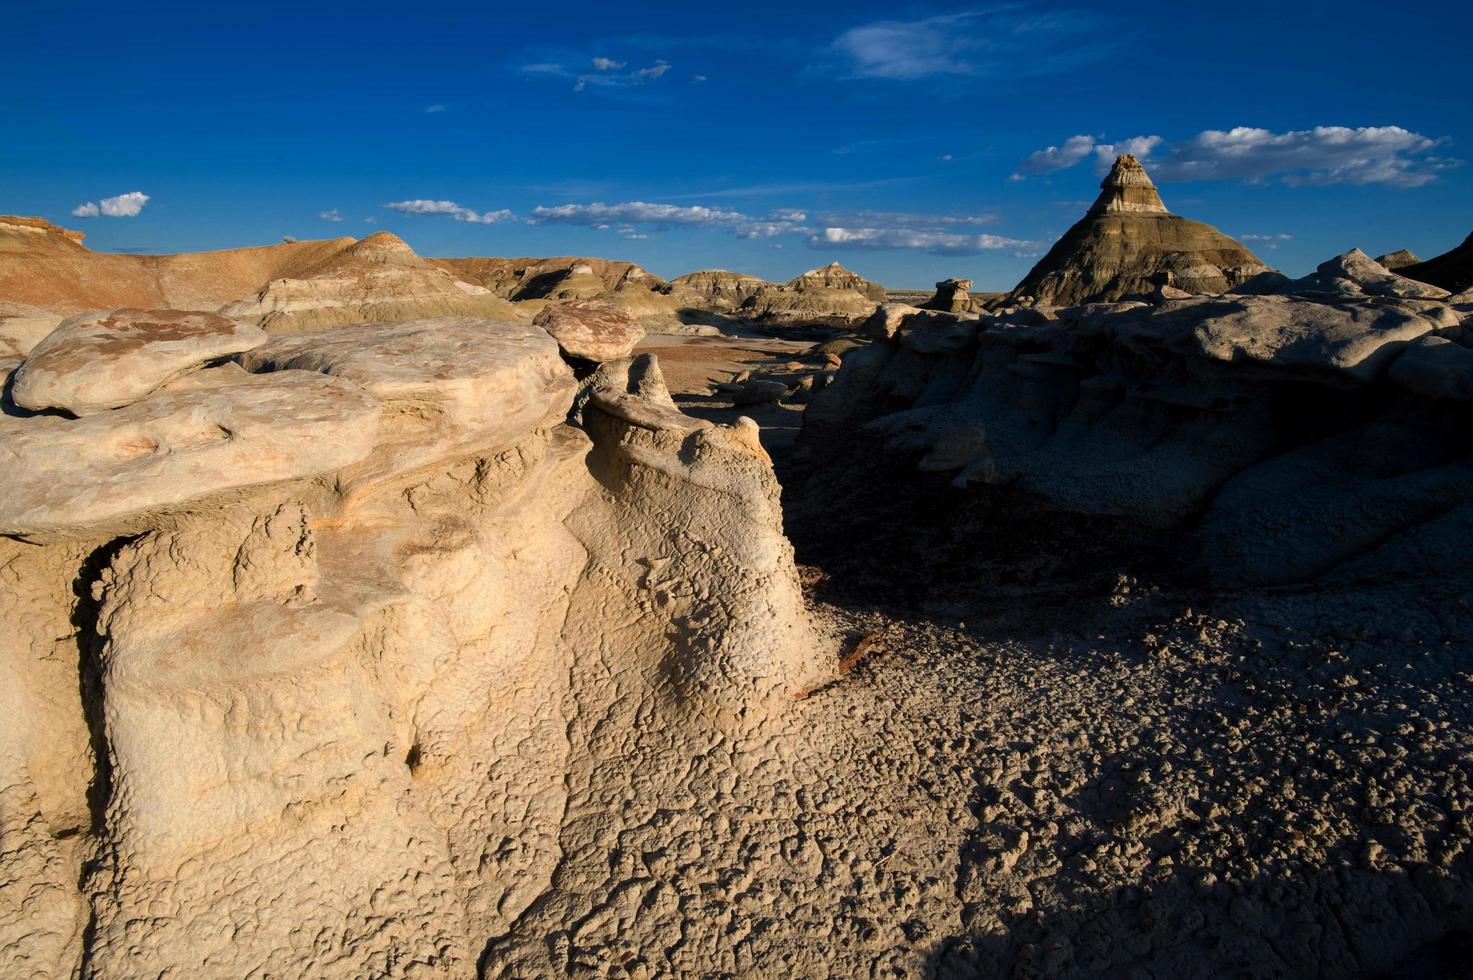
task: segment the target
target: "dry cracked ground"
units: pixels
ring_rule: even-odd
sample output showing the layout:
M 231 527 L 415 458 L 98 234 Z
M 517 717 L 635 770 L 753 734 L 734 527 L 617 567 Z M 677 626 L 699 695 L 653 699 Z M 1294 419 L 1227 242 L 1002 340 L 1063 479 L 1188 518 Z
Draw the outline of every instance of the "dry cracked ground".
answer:
M 1419 581 L 1211 592 L 1177 589 L 1166 563 L 1123 541 L 1123 530 L 1034 514 L 1025 502 L 972 492 L 961 507 L 943 485 L 917 490 L 913 472 L 888 483 L 880 463 L 869 486 L 835 490 L 831 511 L 786 491 L 787 522 L 815 619 L 851 648 L 866 637 L 868 653 L 846 677 L 797 703 L 770 741 L 781 753 L 748 771 L 742 746 L 715 746 L 672 782 L 687 788 L 686 808 L 645 802 L 640 826 L 620 826 L 614 853 L 589 855 L 588 880 L 624 880 L 602 905 L 561 906 L 521 935 L 557 950 L 556 964 L 571 974 L 614 976 L 1081 977 L 1280 976 L 1284 977 L 1473 976 L 1473 868 L 1469 867 L 1472 623 L 1467 582 L 1431 576 Z M 779 438 L 773 451 L 785 488 L 811 482 Z M 637 763 L 619 776 L 626 800 L 649 800 Z M 723 412 L 702 389 L 676 396 L 687 411 Z M 495 950 L 492 973 L 523 975 Z

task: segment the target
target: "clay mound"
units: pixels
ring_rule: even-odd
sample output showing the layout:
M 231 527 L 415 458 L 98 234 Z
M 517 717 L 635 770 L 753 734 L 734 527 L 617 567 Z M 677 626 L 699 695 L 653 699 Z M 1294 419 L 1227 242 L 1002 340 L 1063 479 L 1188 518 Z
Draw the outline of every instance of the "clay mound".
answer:
M 612 292 L 627 283 L 644 282 L 651 289 L 663 284 L 662 280 L 631 262 L 584 257 L 509 258 L 476 257 L 464 258 L 429 259 L 431 265 L 442 268 L 467 281 L 478 283 L 504 298 L 519 301 L 550 298 L 559 283 L 566 280 L 577 265 L 586 267 L 585 275 L 596 277 L 601 285 L 601 291 Z
M 1149 293 L 1164 284 L 1193 293 L 1221 293 L 1268 269 L 1251 251 L 1210 226 L 1170 214 L 1142 165 L 1130 154 L 1119 157 L 1101 185 L 1102 193 L 1085 217 L 1068 230 L 1009 295 L 1009 302 L 1054 306 L 1113 301 L 1129 296 Z
M 348 238 L 174 255 L 141 255 L 92 252 L 81 244 L 81 233 L 58 228 L 40 218 L 0 218 L 0 295 L 7 303 L 22 304 L 64 316 L 89 310 L 126 307 L 147 308 L 214 309 L 257 290 L 269 279 L 302 275 L 355 242 Z
M 375 233 L 332 254 L 300 276 L 272 280 L 253 296 L 223 306 L 221 314 L 251 322 L 274 334 L 309 332 L 355 323 L 436 317 L 463 316 L 515 321 L 526 317 L 512 304 L 484 287 L 466 281 L 416 255 L 405 242 L 388 232 Z
M 741 307 L 742 312 L 755 318 L 791 324 L 804 323 L 839 326 L 852 326 L 870 315 L 877 304 L 886 301 L 885 287 L 864 278 L 834 262 L 826 266 L 810 270 L 780 286 L 768 285 L 757 290 Z
M 738 307 L 765 288 L 774 288 L 774 284 L 753 276 L 724 270 L 714 269 L 694 272 L 678 277 L 671 281 L 672 287 L 697 298 L 701 302 L 715 309 L 732 309 Z
M 1399 275 L 1443 288 L 1453 293 L 1460 293 L 1473 288 L 1473 233 L 1462 244 L 1451 250 L 1424 262 L 1399 267 L 1397 271 Z
M 1384 254 L 1375 258 L 1376 262 L 1388 269 L 1394 271 L 1409 266 L 1419 264 L 1422 260 L 1408 249 L 1402 249 Z

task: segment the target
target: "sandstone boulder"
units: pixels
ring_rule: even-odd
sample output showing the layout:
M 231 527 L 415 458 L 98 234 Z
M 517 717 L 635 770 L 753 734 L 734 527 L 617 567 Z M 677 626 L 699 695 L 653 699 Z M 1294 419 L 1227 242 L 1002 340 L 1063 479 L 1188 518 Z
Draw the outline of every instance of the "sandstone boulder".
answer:
M 638 320 L 624 305 L 606 300 L 579 300 L 547 306 L 532 321 L 552 336 L 566 355 L 573 358 L 598 362 L 621 359 L 628 356 L 645 333 Z
M 1289 284 L 1286 291 L 1297 293 L 1352 297 L 1360 295 L 1426 299 L 1444 299 L 1449 294 L 1446 290 L 1393 273 L 1372 259 L 1359 249 L 1352 250 L 1320 264 L 1314 274 Z
M 0 534 L 75 532 L 120 527 L 150 514 L 242 488 L 323 474 L 367 458 L 377 441 L 381 405 L 357 384 L 303 371 L 289 371 L 208 389 L 156 395 L 114 411 L 73 420 L 58 417 L 0 418 Z
M 1473 399 L 1473 351 L 1441 337 L 1423 336 L 1410 344 L 1398 358 L 1390 364 L 1388 375 L 1391 381 L 1426 397 L 1439 400 L 1468 401 Z
M 571 373 L 559 356 L 557 344 L 543 329 L 526 323 L 499 323 L 461 316 L 396 322 L 361 324 L 316 334 L 281 336 L 241 357 L 242 364 L 252 372 L 308 370 L 347 380 L 363 387 L 386 407 L 372 460 L 348 476 L 348 483 L 357 485 L 475 451 L 497 453 L 537 429 L 553 425 L 566 414 L 575 386 Z
M 64 321 L 31 349 L 14 380 L 11 395 L 17 405 L 34 410 L 61 409 L 79 417 L 131 404 L 171 380 L 216 359 L 252 349 L 267 340 L 262 330 L 207 312 L 123 309 L 75 316 Z
M 879 340 L 886 340 L 894 337 L 899 332 L 902 323 L 907 316 L 920 312 L 920 308 L 901 303 L 883 303 L 876 307 L 874 312 L 859 328 L 859 332 L 869 337 Z

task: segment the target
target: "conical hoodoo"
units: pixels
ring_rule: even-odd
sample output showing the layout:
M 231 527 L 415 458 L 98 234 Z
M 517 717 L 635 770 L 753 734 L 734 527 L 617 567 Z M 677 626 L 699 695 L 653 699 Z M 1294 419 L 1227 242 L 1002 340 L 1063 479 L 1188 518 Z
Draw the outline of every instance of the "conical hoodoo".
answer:
M 1165 284 L 1195 293 L 1221 293 L 1268 269 L 1249 249 L 1210 226 L 1170 213 L 1141 163 L 1131 154 L 1118 157 L 1101 186 L 1102 192 L 1087 214 L 1064 235 L 1008 296 L 1011 302 L 1058 306 L 1114 301 L 1130 295 L 1148 293 Z

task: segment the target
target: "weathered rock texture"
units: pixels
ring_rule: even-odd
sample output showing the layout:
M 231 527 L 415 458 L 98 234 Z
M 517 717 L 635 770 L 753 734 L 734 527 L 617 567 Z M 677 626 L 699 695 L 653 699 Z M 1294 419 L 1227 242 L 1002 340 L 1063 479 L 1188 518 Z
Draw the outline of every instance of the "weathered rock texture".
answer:
M 80 419 L 7 413 L 0 421 L 0 607 L 9 626 L 0 642 L 0 849 L 0 974 L 21 976 L 465 975 L 553 890 L 560 866 L 602 835 L 579 823 L 590 752 L 618 755 L 641 729 L 662 734 L 690 758 L 758 732 L 793 709 L 789 694 L 821 672 L 779 515 L 772 467 L 748 427 L 697 425 L 675 410 L 651 361 L 606 364 L 576 427 L 563 422 L 575 385 L 550 336 L 532 326 L 458 319 L 364 325 L 274 340 L 234 365 L 200 370 L 126 407 Z
M 1121 155 L 1101 185 L 1102 193 L 1083 219 L 1070 228 L 1009 295 L 1010 301 L 1062 306 L 1113 301 L 1132 295 L 1149 294 L 1159 285 L 1169 285 L 1194 293 L 1220 293 L 1268 270 L 1247 248 L 1211 227 L 1170 213 L 1143 167 L 1133 155 Z
M 1390 270 L 1394 270 L 1421 263 L 1421 259 L 1409 250 L 1405 248 L 1376 257 L 1375 261 Z
M 921 311 L 901 317 L 891 338 L 848 354 L 834 383 L 815 396 L 806 413 L 803 440 L 817 461 L 816 488 L 857 479 L 833 470 L 881 451 L 926 471 L 951 474 L 957 488 L 986 484 L 1023 492 L 1060 511 L 1128 521 L 1172 535 L 1178 552 L 1190 540 L 1198 572 L 1218 582 L 1288 583 L 1317 578 L 1353 563 L 1389 575 L 1416 557 L 1417 540 L 1445 522 L 1451 535 L 1473 484 L 1468 387 L 1472 383 L 1462 312 L 1358 254 L 1348 252 L 1280 295 L 1209 297 L 1029 310 L 974 321 Z
M 70 317 L 31 348 L 11 385 L 11 397 L 17 405 L 34 410 L 61 409 L 79 417 L 128 405 L 174 379 L 195 370 L 207 362 L 254 348 L 267 340 L 264 331 L 206 312 L 122 309 Z
M 937 282 L 935 294 L 921 308 L 957 313 L 970 311 L 973 307 L 973 300 L 969 292 L 972 286 L 972 280 L 951 278 Z
M 536 315 L 534 323 L 548 332 L 557 342 L 565 354 L 574 358 L 599 362 L 627 357 L 644 334 L 644 329 L 629 308 L 619 303 L 602 300 L 576 300 L 571 302 L 549 305 Z

